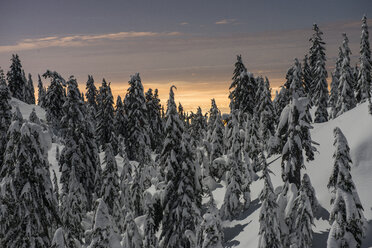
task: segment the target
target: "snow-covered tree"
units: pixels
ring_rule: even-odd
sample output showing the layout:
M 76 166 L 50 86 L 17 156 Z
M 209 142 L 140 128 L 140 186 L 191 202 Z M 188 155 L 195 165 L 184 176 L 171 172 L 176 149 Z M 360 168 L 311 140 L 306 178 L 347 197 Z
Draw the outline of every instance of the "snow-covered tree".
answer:
M 350 56 L 351 52 L 348 45 L 349 40 L 344 32 L 343 34 L 344 39 L 343 44 L 343 60 L 342 62 L 340 76 L 338 90 L 338 100 L 336 106 L 337 111 L 336 117 L 353 108 L 356 106 L 356 100 L 354 94 L 354 87 L 355 83 L 352 71 L 350 64 Z
M 211 164 L 210 165 L 210 175 L 216 178 L 221 179 L 224 171 L 224 168 L 216 168 L 214 163 L 212 162 L 216 159 L 222 156 L 223 154 L 224 149 L 223 142 L 224 142 L 223 135 L 224 128 L 222 120 L 221 114 L 219 111 L 217 115 L 216 114 L 215 122 L 213 126 L 213 131 L 211 137 L 209 160 Z
M 280 89 L 279 93 L 276 96 L 273 102 L 273 104 L 275 111 L 276 123 L 278 123 L 280 119 L 281 114 L 283 110 L 287 105 L 290 102 L 289 91 L 290 90 L 283 86 Z
M 271 98 L 271 91 L 269 82 L 267 78 L 263 84 L 262 91 L 260 95 L 259 100 L 257 100 L 258 104 L 258 112 L 260 113 L 259 120 L 259 135 L 262 147 L 262 148 L 266 150 L 268 145 L 267 143 L 274 134 L 275 133 L 274 128 L 275 130 L 275 113 Z
M 299 194 L 294 201 L 289 213 L 289 220 L 287 219 L 288 224 L 289 223 L 290 230 L 289 241 L 290 239 L 291 248 L 308 248 L 312 247 L 313 234 L 312 227 L 314 225 L 313 220 L 314 219 L 310 200 L 304 187 L 301 186 Z
M 119 201 L 119 197 L 120 191 L 119 182 L 118 169 L 115 157 L 113 153 L 113 150 L 110 144 L 106 145 L 104 160 L 103 161 L 104 165 L 104 169 L 102 173 L 102 186 L 100 196 L 104 202 L 107 202 L 108 213 L 112 216 L 114 223 L 122 230 L 120 223 L 124 218 L 120 205 Z
M 129 87 L 126 96 L 124 100 L 124 104 L 126 112 L 128 118 L 127 131 L 128 136 L 126 137 L 127 147 L 127 154 L 129 159 L 139 161 L 139 162 L 143 160 L 143 155 L 145 152 L 146 146 L 150 146 L 150 139 L 148 131 L 147 111 L 144 90 L 139 73 L 135 73 L 137 74 L 132 75 L 129 81 Z
M 146 192 L 145 193 L 145 199 L 146 209 L 145 213 L 146 213 L 144 225 L 144 233 L 143 244 L 143 248 L 157 248 L 158 246 L 158 241 L 156 235 L 155 214 L 155 209 L 154 204 L 155 202 L 152 195 L 150 193 Z
M 193 151 L 190 144 L 190 138 L 187 133 L 183 133 L 183 124 L 179 118 L 174 100 L 173 86 L 171 86 L 166 117 L 166 137 L 163 148 L 162 155 L 163 157 L 161 161 L 166 167 L 166 187 L 164 195 L 164 214 L 162 223 L 163 229 L 162 228 L 160 247 L 190 247 L 190 242 L 185 233 L 187 230 L 196 233 L 196 226 L 199 222 L 201 199 L 200 193 L 201 189 L 198 179 L 196 175 L 196 170 L 193 155 Z
M 62 227 L 61 227 L 57 229 L 54 234 L 51 246 L 51 248 L 66 248 L 68 247 L 66 243 L 65 235 L 64 231 Z
M 98 108 L 96 116 L 96 130 L 97 140 L 102 149 L 105 150 L 107 144 L 111 144 L 115 155 L 117 152 L 118 143 L 117 138 L 114 132 L 114 108 L 113 104 L 114 104 L 113 98 L 110 86 L 103 78 L 102 85 L 99 89 L 98 100 L 97 99 L 98 104 L 97 108 Z
M 228 166 L 230 169 L 227 179 L 228 186 L 227 187 L 224 198 L 224 202 L 220 210 L 221 218 L 226 220 L 227 219 L 232 219 L 238 215 L 242 209 L 242 205 L 240 202 L 240 197 L 245 193 L 249 193 L 249 188 L 245 191 L 246 182 L 244 182 L 245 176 L 245 170 L 243 164 L 241 151 L 240 134 L 238 125 L 236 124 L 234 127 L 233 132 L 231 137 L 232 139 L 230 151 L 228 159 Z
M 51 124 L 57 131 L 60 127 L 60 122 L 62 117 L 64 113 L 62 108 L 65 101 L 65 91 L 63 87 L 65 81 L 58 73 L 54 71 L 47 70 L 43 75 L 44 78 L 50 78 L 51 82 L 47 90 L 44 101 L 44 104 L 46 112 L 46 118 L 49 124 Z
M 7 138 L 7 132 L 10 125 L 11 124 L 12 116 L 11 110 L 12 108 L 10 104 L 11 96 L 3 74 L 3 72 L 0 67 L 0 170 L 3 163 L 5 151 L 6 150 Z
M 115 113 L 114 120 L 114 129 L 117 136 L 117 137 L 122 136 L 123 138 L 126 137 L 126 129 L 127 117 L 125 113 L 124 106 L 120 96 L 118 95 L 116 103 Z M 118 145 L 120 146 L 120 141 Z
M 92 107 L 96 112 L 97 110 L 97 98 L 98 92 L 96 87 L 94 83 L 94 80 L 92 75 L 88 75 L 88 79 L 86 85 L 86 91 L 85 95 L 87 100 L 88 105 Z
M 7 78 L 9 90 L 12 96 L 13 97 L 23 101 L 25 100 L 24 93 L 27 83 L 25 79 L 22 74 L 22 66 L 18 54 L 13 54 L 12 56 L 10 69 L 7 74 Z
M 130 248 L 141 248 L 143 247 L 142 238 L 139 232 L 137 225 L 134 220 L 134 218 L 131 212 L 128 212 L 127 217 L 126 215 L 125 221 L 126 231 L 123 238 L 123 247 Z
M 258 156 L 262 150 L 262 146 L 260 132 L 260 123 L 259 116 L 258 118 L 256 111 L 246 124 L 250 126 L 247 126 L 245 132 L 244 147 L 244 151 L 247 156 L 252 160 L 251 165 L 254 170 L 257 171 L 260 169 L 259 166 Z
M 335 152 L 333 156 L 335 160 L 333 170 L 328 184 L 328 188 L 331 188 L 333 196 L 331 200 L 332 208 L 330 215 L 330 223 L 332 226 L 328 236 L 327 247 L 361 247 L 362 239 L 365 234 L 365 218 L 363 212 L 363 208 L 350 172 L 352 163 L 350 156 L 350 149 L 346 138 L 339 127 L 334 128 L 334 139 Z
M 252 73 L 248 72 L 241 59 L 241 55 L 237 55 L 237 62 L 235 63 L 235 67 L 232 79 L 233 80 L 230 86 L 230 92 L 229 96 L 230 100 L 230 107 L 231 111 L 238 109 L 240 109 L 241 113 L 247 113 L 252 114 L 255 106 L 255 96 L 256 92 L 257 84 L 254 77 Z
M 202 114 L 202 110 L 199 105 L 198 109 L 197 107 L 197 112 L 196 114 L 192 113 L 191 116 L 191 122 L 189 130 L 190 135 L 192 138 L 192 139 L 197 143 L 193 145 L 198 145 L 203 140 L 207 126 L 207 124 L 206 117 Z
M 53 169 L 53 192 L 56 198 L 58 204 L 60 202 L 60 198 L 59 191 L 58 180 L 55 172 Z
M 371 73 L 372 63 L 371 56 L 371 52 L 369 40 L 369 34 L 368 30 L 367 19 L 365 14 L 362 19 L 362 31 L 360 45 L 360 57 L 359 59 L 360 63 L 359 72 L 357 77 L 356 94 L 356 98 L 357 102 L 362 102 L 370 98 L 371 92 L 371 80 L 372 82 Z
M 223 237 L 223 233 L 222 228 L 220 216 L 212 195 L 210 195 L 211 198 L 208 204 L 207 212 L 203 216 L 203 221 L 201 224 L 201 228 L 199 236 L 200 236 L 198 241 L 199 245 L 198 247 L 205 248 L 222 248 Z
M 337 106 L 339 92 L 338 91 L 340 76 L 341 72 L 341 68 L 343 60 L 343 54 L 342 49 L 343 48 L 339 47 L 339 53 L 335 66 L 335 68 L 332 74 L 332 78 L 330 95 L 329 100 L 329 105 L 331 108 L 330 116 L 331 118 L 335 118 L 337 114 L 338 111 Z
M 56 198 L 53 193 L 53 186 L 50 178 L 49 165 L 46 156 L 46 152 L 43 147 L 39 138 L 40 126 L 26 122 L 22 124 L 19 120 L 14 120 L 11 125 L 8 132 L 9 141 L 5 153 L 5 159 L 0 174 L 2 179 L 0 201 L 2 210 L 0 214 L 0 247 L 28 247 L 32 248 L 41 247 L 49 247 L 54 233 L 54 225 L 59 221 Z
M 319 204 L 317 199 L 315 190 L 312 185 L 310 179 L 310 178 L 306 172 L 303 176 L 301 183 L 301 187 L 300 190 L 305 191 L 309 199 L 311 206 L 313 214 L 315 214 L 319 207 Z
M 76 244 L 81 244 L 83 238 L 84 230 L 82 224 L 83 217 L 85 216 L 87 207 L 87 200 L 85 196 L 85 192 L 80 182 L 78 182 L 75 171 L 75 167 L 73 166 L 70 171 L 69 184 L 69 189 L 68 194 L 64 194 L 61 200 L 61 218 L 65 232 L 66 244 L 69 247 L 80 247 Z
M 278 220 L 278 216 L 277 212 L 278 210 L 278 206 L 276 202 L 276 197 L 269 173 L 271 173 L 267 165 L 263 167 L 262 175 L 261 179 L 265 180 L 264 181 L 264 187 L 259 196 L 261 203 L 261 207 L 259 217 L 260 226 L 259 231 L 259 248 L 266 248 L 270 247 L 275 248 L 282 248 L 280 228 Z
M 211 107 L 209 112 L 209 116 L 207 126 L 207 128 L 209 135 L 212 135 L 213 132 L 215 127 L 215 122 L 218 115 L 220 115 L 220 112 L 215 101 L 215 99 L 211 99 Z
M 38 99 L 37 104 L 43 108 L 45 107 L 45 102 L 46 90 L 43 85 L 40 75 L 38 73 Z
M 163 122 L 161 116 L 161 107 L 160 100 L 158 94 L 158 89 L 155 89 L 154 93 L 153 93 L 151 88 L 146 92 L 146 96 L 147 116 L 150 129 L 150 134 L 151 146 L 152 150 L 160 150 L 163 142 L 164 131 L 164 127 Z
M 61 123 L 65 146 L 61 152 L 59 162 L 59 167 L 61 174 L 60 181 L 62 185 L 62 194 L 67 194 L 69 191 L 69 183 L 70 171 L 73 166 L 75 167 L 77 180 L 81 183 L 85 191 L 88 204 L 88 211 L 92 205 L 94 189 L 96 184 L 96 174 L 101 172 L 98 154 L 98 150 L 94 136 L 92 124 L 86 121 L 86 108 L 80 97 L 80 94 L 76 80 L 74 77 L 69 77 L 66 100 L 63 106 L 63 116 Z
M 28 75 L 28 81 L 26 83 L 24 97 L 25 102 L 29 104 L 35 104 L 35 100 L 34 89 L 32 77 L 30 73 Z
M 302 71 L 304 89 L 307 97 L 310 99 L 312 99 L 312 95 L 313 93 L 311 88 L 312 82 L 312 78 L 311 69 L 309 64 L 309 60 L 307 55 L 305 55 L 303 62 L 303 73 Z
M 119 239 L 113 228 L 113 224 L 106 205 L 102 199 L 97 199 L 97 207 L 95 211 L 93 227 L 91 231 L 91 243 L 86 247 L 91 248 L 102 248 L 117 247 L 121 247 L 120 244 Z M 130 246 L 123 246 L 126 247 L 132 247 Z
M 311 39 L 312 45 L 309 52 L 310 54 L 309 60 L 312 80 L 311 82 L 312 102 L 316 108 L 315 119 L 314 121 L 318 123 L 324 122 L 328 120 L 327 103 L 328 105 L 328 85 L 326 80 L 327 76 L 327 71 L 325 67 L 326 58 L 325 55 L 325 43 L 322 38 L 323 32 L 319 28 L 317 24 L 314 24 L 313 27 L 314 33 Z

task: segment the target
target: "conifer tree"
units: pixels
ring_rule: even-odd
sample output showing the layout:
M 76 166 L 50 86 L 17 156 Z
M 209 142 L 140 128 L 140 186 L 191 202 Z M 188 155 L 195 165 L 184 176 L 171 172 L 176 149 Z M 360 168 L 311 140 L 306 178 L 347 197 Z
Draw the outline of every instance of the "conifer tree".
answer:
M 139 73 L 134 74 L 129 81 L 129 87 L 126 96 L 124 100 L 124 104 L 128 119 L 127 132 L 128 136 L 126 137 L 127 145 L 127 155 L 130 160 L 142 161 L 143 155 L 145 152 L 145 148 L 150 145 L 150 138 L 148 132 L 148 127 L 146 102 L 144 90 Z
M 306 96 L 310 99 L 312 99 L 312 95 L 313 93 L 311 88 L 312 82 L 312 78 L 311 69 L 309 64 L 309 60 L 307 55 L 305 55 L 303 62 L 303 73 L 302 71 L 303 79 L 304 90 L 306 94 Z
M 62 185 L 62 194 L 68 194 L 69 190 L 69 183 L 70 171 L 73 166 L 75 167 L 76 175 L 78 182 L 81 183 L 85 191 L 89 210 L 92 205 L 94 189 L 97 184 L 96 179 L 96 173 L 100 175 L 101 169 L 99 161 L 98 152 L 91 123 L 86 121 L 86 109 L 84 103 L 81 101 L 80 94 L 76 80 L 74 77 L 69 77 L 66 100 L 63 106 L 63 116 L 61 123 L 65 146 L 61 152 L 59 162 L 59 167 L 61 174 L 60 181 Z
M 113 98 L 110 86 L 104 78 L 102 84 L 103 85 L 99 88 L 98 103 L 98 110 L 96 116 L 96 130 L 97 140 L 103 151 L 106 149 L 106 144 L 111 144 L 115 155 L 117 154 L 118 142 L 114 132 L 114 115 Z
M 121 221 L 123 218 L 119 201 L 119 197 L 120 191 L 119 182 L 118 169 L 116 161 L 111 145 L 107 143 L 106 147 L 105 154 L 103 162 L 105 165 L 104 169 L 102 173 L 102 186 L 100 195 L 103 201 L 107 203 L 108 212 L 111 216 L 115 224 L 119 227 L 120 231 L 122 231 Z
M 188 230 L 195 233 L 197 225 L 199 221 L 201 201 L 200 186 L 195 174 L 196 170 L 192 151 L 188 134 L 183 133 L 183 124 L 179 118 L 174 100 L 173 86 L 171 86 L 166 117 L 166 137 L 163 148 L 162 155 L 162 161 L 166 167 L 166 186 L 164 198 L 164 214 L 162 223 L 163 227 L 161 235 L 160 247 L 190 247 L 190 242 L 185 233 Z M 182 145 L 172 146 L 177 143 Z
M 58 204 L 60 201 L 59 190 L 58 181 L 55 171 L 53 169 L 53 192 L 56 198 Z
M 311 82 L 312 102 L 316 107 L 315 118 L 314 122 L 319 123 L 324 122 L 328 120 L 327 103 L 328 105 L 328 85 L 326 80 L 327 76 L 327 71 L 325 67 L 325 62 L 326 62 L 324 42 L 322 38 L 323 32 L 319 28 L 317 24 L 314 24 L 313 27 L 314 33 L 311 39 L 312 45 L 310 49 L 310 65 L 312 80 Z
M 123 245 L 124 247 L 133 248 L 141 248 L 143 247 L 142 238 L 139 232 L 137 225 L 134 220 L 133 216 L 131 212 L 129 212 L 126 217 L 125 219 L 126 231 L 123 238 Z
M 65 85 L 65 81 L 58 73 L 54 71 L 54 72 L 47 70 L 43 75 L 44 78 L 50 78 L 51 82 L 47 90 L 44 101 L 44 104 L 46 112 L 46 116 L 47 122 L 53 126 L 57 131 L 60 127 L 60 122 L 63 115 L 63 111 L 62 108 L 65 101 L 65 91 L 63 87 Z
M 7 138 L 7 132 L 9 127 L 11 123 L 12 115 L 11 111 L 12 107 L 11 108 L 10 102 L 11 98 L 8 86 L 7 87 L 3 73 L 3 72 L 0 67 L 0 170 L 3 163 L 5 151 L 6 150 Z
M 343 33 L 344 40 L 343 43 L 343 58 L 339 83 L 338 90 L 338 100 L 336 106 L 337 111 L 336 117 L 353 108 L 356 106 L 356 100 L 354 94 L 354 84 L 355 86 L 354 78 L 352 74 L 352 70 L 350 66 L 350 56 L 351 52 L 348 45 L 348 39 L 345 33 Z
M 51 246 L 51 248 L 67 248 L 68 246 L 66 244 L 65 235 L 64 231 L 62 227 L 61 227 L 57 229 L 54 234 Z
M 97 111 L 97 98 L 98 92 L 96 87 L 94 83 L 94 80 L 92 75 L 88 75 L 88 80 L 86 84 L 86 91 L 85 95 L 87 100 L 88 105 L 93 108 L 94 111 Z
M 193 145 L 198 145 L 203 140 L 204 136 L 207 126 L 207 122 L 205 117 L 202 113 L 200 106 L 197 109 L 197 113 L 195 114 L 192 113 L 191 120 L 190 131 L 190 135 L 192 138 L 192 139 L 197 143 Z
M 145 210 L 146 215 L 144 225 L 144 231 L 143 248 L 157 248 L 158 246 L 158 241 L 156 235 L 155 215 L 154 200 L 151 194 L 147 192 L 145 192 L 145 196 L 146 212 Z
M 126 131 L 127 117 L 125 113 L 124 106 L 120 96 L 118 95 L 116 103 L 115 115 L 114 120 L 115 132 L 117 136 L 117 137 L 122 136 L 122 137 L 126 137 L 127 135 Z
M 339 92 L 338 91 L 340 77 L 341 69 L 343 58 L 343 53 L 341 47 L 339 47 L 339 53 L 335 66 L 335 68 L 332 74 L 331 90 L 329 100 L 329 105 L 331 108 L 330 118 L 335 118 L 337 114 L 338 111 L 337 106 Z
M 186 130 L 188 129 L 187 122 L 187 116 L 181 103 L 179 102 L 178 108 L 178 112 L 180 120 L 182 121 L 184 125 Z M 163 116 L 162 114 L 164 120 L 165 116 L 163 113 Z
M 369 34 L 368 30 L 367 19 L 365 14 L 362 19 L 362 31 L 360 45 L 360 57 L 359 59 L 360 63 L 360 67 L 357 79 L 356 94 L 356 98 L 357 102 L 362 102 L 370 98 L 371 92 L 371 80 L 372 82 L 371 73 L 372 63 L 371 56 L 371 52 L 369 40 Z
M 87 205 L 87 200 L 85 196 L 85 192 L 81 184 L 77 180 L 74 166 L 73 165 L 70 171 L 69 184 L 69 190 L 68 194 L 63 195 L 61 202 L 61 217 L 63 225 L 65 231 L 66 245 L 69 247 L 78 247 L 82 242 L 84 231 L 82 224 L 82 220 L 86 213 Z
M 25 87 L 25 102 L 29 104 L 35 104 L 35 101 L 34 88 L 31 74 L 29 72 L 28 76 L 28 80 L 27 83 Z
M 215 122 L 217 118 L 218 115 L 220 115 L 220 112 L 215 101 L 215 99 L 211 99 L 211 108 L 210 108 L 208 121 L 207 128 L 209 135 L 212 135 L 213 132 L 215 127 Z
M 38 73 L 38 100 L 37 104 L 43 108 L 45 107 L 45 101 L 46 91 L 43 85 L 40 75 Z
M 312 185 L 310 179 L 310 178 L 306 172 L 303 176 L 301 183 L 301 186 L 300 190 L 304 191 L 309 199 L 311 206 L 313 215 L 314 214 L 315 214 L 319 207 L 319 204 L 317 199 L 315 190 Z
M 227 219 L 232 219 L 240 213 L 242 206 L 240 202 L 240 198 L 244 192 L 243 191 L 244 180 L 242 159 L 240 145 L 240 134 L 239 129 L 236 123 L 232 134 L 232 138 L 231 147 L 229 155 L 229 166 L 230 170 L 227 179 L 228 184 L 224 198 L 224 202 L 220 210 L 221 218 L 226 220 Z
M 260 113 L 259 120 L 259 135 L 262 145 L 262 149 L 267 149 L 269 139 L 274 135 L 275 116 L 274 109 L 271 99 L 271 91 L 269 82 L 267 78 L 263 84 L 261 95 L 260 96 L 258 101 L 257 99 L 258 105 L 258 112 Z
M 258 156 L 262 150 L 262 146 L 261 139 L 259 132 L 260 126 L 260 122 L 259 118 L 255 112 L 252 117 L 248 122 L 249 128 L 246 128 L 246 133 L 244 143 L 244 150 L 246 154 L 252 161 L 251 165 L 254 170 L 257 171 L 259 170 L 259 165 Z
M 335 160 L 333 170 L 328 184 L 328 188 L 331 188 L 333 196 L 331 200 L 332 208 L 330 215 L 330 224 L 332 225 L 327 242 L 327 247 L 361 247 L 362 239 L 365 234 L 365 218 L 363 212 L 363 208 L 350 172 L 352 163 L 350 156 L 350 149 L 346 138 L 339 127 L 334 128 L 334 139 L 335 152 L 333 156 Z
M 106 205 L 102 199 L 97 199 L 97 207 L 95 211 L 94 222 L 93 227 L 91 231 L 91 241 L 87 248 L 97 248 L 116 247 L 120 247 L 119 239 L 115 233 L 114 234 L 113 224 Z M 124 247 L 130 247 L 129 245 Z
M 252 74 L 248 72 L 241 59 L 241 55 L 237 55 L 237 62 L 235 63 L 235 67 L 232 79 L 233 81 L 231 84 L 229 89 L 231 90 L 229 95 L 230 101 L 230 105 L 231 113 L 233 110 L 240 109 L 242 113 L 247 113 L 252 114 L 254 109 L 255 103 L 255 93 L 257 88 L 257 84 Z
M 261 180 L 262 178 L 264 181 L 264 187 L 259 196 L 260 201 L 262 203 L 259 216 L 260 225 L 259 232 L 259 243 L 258 247 L 261 248 L 271 247 L 274 248 L 282 248 L 280 228 L 278 220 L 278 216 L 277 212 L 278 210 L 278 206 L 276 202 L 276 197 L 269 173 L 271 173 L 266 164 L 263 168 Z
M 211 193 L 210 198 L 210 202 L 208 202 L 208 207 L 207 211 L 203 216 L 203 221 L 201 224 L 201 231 L 200 229 L 201 234 L 198 243 L 199 241 L 199 247 L 204 248 L 222 248 L 223 236 L 221 221 L 218 210 L 214 201 L 213 196 Z
M 280 89 L 279 93 L 275 98 L 273 102 L 274 107 L 275 111 L 276 123 L 279 123 L 280 117 L 283 110 L 286 107 L 290 100 L 289 96 L 289 92 L 290 90 L 283 86 Z
M 295 200 L 294 200 L 292 209 L 290 210 L 289 217 L 291 219 L 290 224 L 290 233 L 289 237 L 291 245 L 290 247 L 297 248 L 308 248 L 312 247 L 313 234 L 312 227 L 314 225 L 313 220 L 314 219 L 311 204 L 307 193 L 301 185 L 300 189 L 299 194 Z
M 153 94 L 151 87 L 146 93 L 146 103 L 148 118 L 147 116 L 150 129 L 150 136 L 151 146 L 152 150 L 155 150 L 162 146 L 163 138 L 164 134 L 163 133 L 164 131 L 163 122 L 161 118 L 161 107 L 157 89 L 156 88 Z
M 25 88 L 27 83 L 24 78 L 22 74 L 22 66 L 18 54 L 13 54 L 12 56 L 10 69 L 7 74 L 7 78 L 9 90 L 11 94 L 11 96 L 20 100 L 23 101 L 25 100 L 24 91 Z
M 5 159 L 0 174 L 2 179 L 1 190 L 3 193 L 0 198 L 1 206 L 1 210 L 7 210 L 0 213 L 0 247 L 49 247 L 54 233 L 53 227 L 59 221 L 56 198 L 54 197 L 52 183 L 50 178 L 49 165 L 39 139 L 38 126 L 26 122 L 22 124 L 19 120 L 14 120 L 10 126 L 8 134 L 9 140 L 5 155 Z
M 222 120 L 221 114 L 219 111 L 217 115 L 216 114 L 215 122 L 213 126 L 213 132 L 211 136 L 211 142 L 210 144 L 211 148 L 209 160 L 211 164 L 210 165 L 210 175 L 216 178 L 221 179 L 222 176 L 224 171 L 224 168 L 215 168 L 213 161 L 217 158 L 222 156 L 224 151 L 223 142 L 224 142 L 223 135 L 223 130 L 224 128 Z

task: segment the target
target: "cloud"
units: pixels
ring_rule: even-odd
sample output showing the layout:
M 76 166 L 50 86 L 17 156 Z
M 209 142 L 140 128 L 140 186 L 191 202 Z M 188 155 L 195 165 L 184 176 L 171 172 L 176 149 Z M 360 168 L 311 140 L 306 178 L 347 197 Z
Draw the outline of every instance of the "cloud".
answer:
M 218 25 L 230 24 L 234 23 L 236 20 L 237 19 L 224 19 L 220 20 L 216 22 L 214 23 Z
M 181 22 L 180 25 L 185 26 L 185 25 L 189 25 L 189 23 L 187 22 Z
M 77 47 L 92 44 L 99 41 L 108 40 L 123 40 L 137 38 L 163 37 L 170 36 L 176 36 L 182 34 L 178 32 L 119 32 L 117 33 L 112 33 L 93 35 L 83 35 L 61 36 L 54 36 L 37 38 L 29 39 L 24 39 L 20 41 L 13 45 L 8 45 L 0 46 L 0 52 L 11 52 L 23 50 L 27 50 L 44 48 L 51 47 Z

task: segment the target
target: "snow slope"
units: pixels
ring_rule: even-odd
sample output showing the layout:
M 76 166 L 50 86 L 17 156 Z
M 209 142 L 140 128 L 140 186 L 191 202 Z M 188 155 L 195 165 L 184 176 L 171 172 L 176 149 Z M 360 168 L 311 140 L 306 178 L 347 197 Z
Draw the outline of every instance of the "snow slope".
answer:
M 364 213 L 369 225 L 367 232 L 367 236 L 363 243 L 363 247 L 372 247 L 372 193 L 368 190 L 372 188 L 372 115 L 368 114 L 368 103 L 364 103 L 345 113 L 341 116 L 326 123 L 318 124 L 313 124 L 314 128 L 311 132 L 313 140 L 320 144 L 317 148 L 319 152 L 315 156 L 315 160 L 309 163 L 305 163 L 307 168 L 306 173 L 308 173 L 315 189 L 319 202 L 324 209 L 318 215 L 315 221 L 314 233 L 314 242 L 313 247 L 321 248 L 326 246 L 326 240 L 330 226 L 328 222 L 328 213 L 330 210 L 330 193 L 327 188 L 327 185 L 333 165 L 333 130 L 336 126 L 340 127 L 348 140 L 351 151 L 351 155 L 353 162 L 351 173 L 364 208 Z M 225 247 L 255 248 L 258 244 L 258 236 L 259 224 L 258 219 L 260 208 L 260 204 L 257 198 L 263 186 L 262 181 L 256 181 L 251 186 L 252 202 L 250 208 L 241 214 L 237 220 L 223 222 L 225 235 Z M 30 105 L 16 99 L 12 98 L 11 102 L 14 112 L 16 105 L 20 108 L 23 118 L 27 119 L 34 107 L 39 118 L 45 121 L 45 111 L 38 106 Z M 55 170 L 58 179 L 60 175 L 56 158 L 56 147 L 59 146 L 60 153 L 64 147 L 59 144 L 53 143 L 49 150 L 48 158 L 51 165 L 50 171 Z M 274 173 L 272 179 L 274 187 L 281 186 L 283 183 L 281 177 L 281 160 L 280 158 L 270 165 L 271 169 Z M 222 206 L 226 185 L 223 183 L 213 191 L 214 196 L 218 207 Z M 117 157 L 118 166 L 120 172 L 122 167 L 121 157 Z M 268 159 L 268 162 L 275 160 L 279 156 L 275 156 Z M 101 153 L 101 163 L 103 154 Z
M 333 154 L 334 150 L 333 143 L 334 139 L 333 134 L 333 129 L 338 126 L 345 135 L 349 143 L 353 165 L 351 171 L 352 176 L 355 183 L 364 208 L 364 214 L 369 223 L 369 227 L 362 247 L 372 247 L 372 193 L 368 190 L 372 189 L 372 115 L 368 114 L 368 103 L 364 103 L 349 111 L 337 118 L 326 123 L 317 124 L 313 124 L 314 128 L 311 132 L 313 140 L 320 144 L 317 148 L 319 152 L 315 154 L 315 160 L 308 163 L 306 161 L 306 172 L 310 177 L 312 183 L 316 191 L 319 202 L 324 209 L 319 213 L 315 222 L 314 233 L 314 242 L 313 247 L 326 247 L 326 240 L 330 226 L 328 222 L 328 216 L 330 209 L 330 199 L 331 195 L 327 187 L 328 182 L 333 166 Z M 252 199 L 252 203 L 249 209 L 241 215 L 238 220 L 224 222 L 225 232 L 225 247 L 255 248 L 258 244 L 259 217 L 260 204 L 257 199 L 259 194 L 263 187 L 262 181 L 256 181 L 251 185 Z M 273 172 L 272 179 L 274 187 L 283 185 L 281 177 L 281 158 L 270 165 Z M 223 187 L 217 189 L 213 192 L 217 202 L 221 204 L 224 196 L 225 188 Z M 268 158 L 268 162 L 272 161 L 279 156 Z

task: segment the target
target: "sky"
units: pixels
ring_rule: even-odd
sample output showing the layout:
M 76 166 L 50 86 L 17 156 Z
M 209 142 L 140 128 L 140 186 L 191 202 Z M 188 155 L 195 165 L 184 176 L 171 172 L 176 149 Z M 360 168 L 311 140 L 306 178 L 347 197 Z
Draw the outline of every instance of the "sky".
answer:
M 110 82 L 114 96 L 125 96 L 130 76 L 139 71 L 145 90 L 158 87 L 162 104 L 166 104 L 170 85 L 176 85 L 176 101 L 181 102 L 187 111 L 195 111 L 198 105 L 206 112 L 210 107 L 210 99 L 215 98 L 218 106 L 223 112 L 227 112 L 229 103 L 228 94 L 237 53 L 241 54 L 247 69 L 256 76 L 268 76 L 274 95 L 279 86 L 284 83 L 287 70 L 293 63 L 295 58 L 302 60 L 309 49 L 313 23 L 317 23 L 324 34 L 323 38 L 326 43 L 327 67 L 330 73 L 333 69 L 339 47 L 342 43 L 342 33 L 346 32 L 349 38 L 353 65 L 358 61 L 361 18 L 365 14 L 372 19 L 372 0 L 267 0 L 263 1 L 239 0 L 224 1 L 194 0 L 183 1 L 173 0 L 106 0 L 0 0 L 0 66 L 5 71 L 9 70 L 11 54 L 15 53 L 19 54 L 25 72 L 33 74 L 34 84 L 37 85 L 37 74 L 42 74 L 48 69 L 57 71 L 66 78 L 73 74 L 77 79 L 81 90 L 85 92 L 85 84 L 89 74 L 93 76 L 98 87 L 104 78 Z M 372 21 L 367 22 L 372 27 Z

